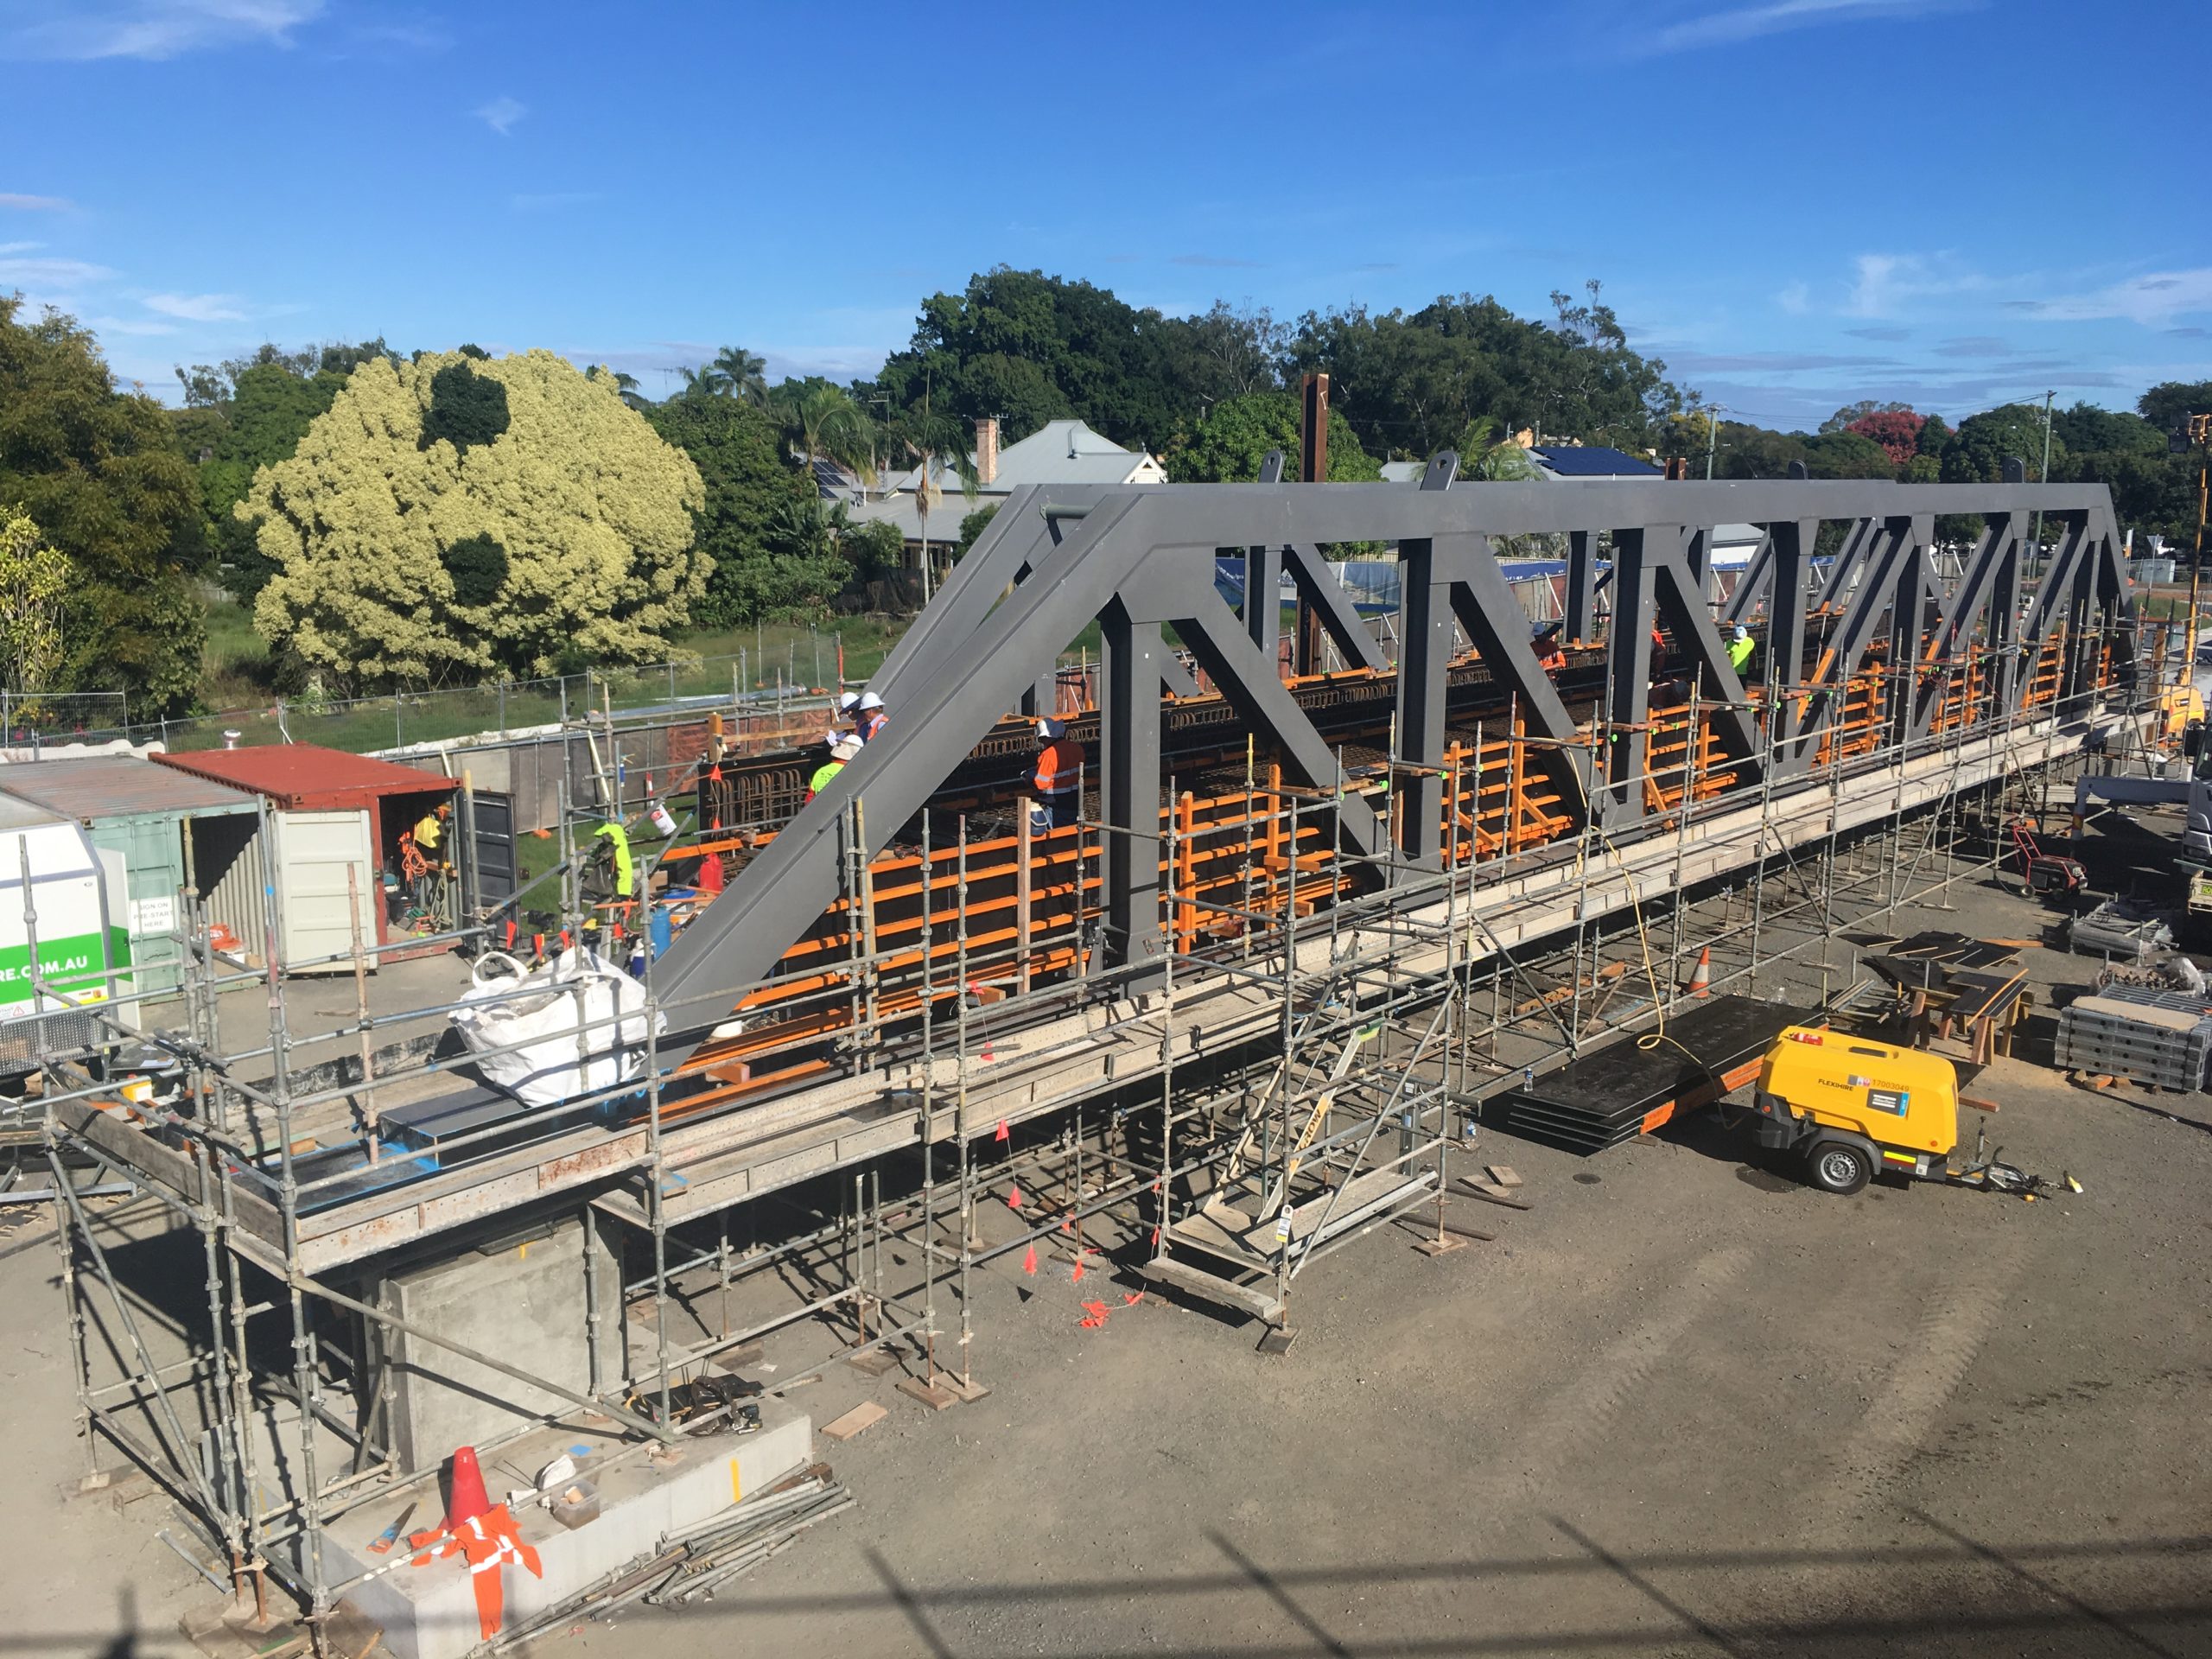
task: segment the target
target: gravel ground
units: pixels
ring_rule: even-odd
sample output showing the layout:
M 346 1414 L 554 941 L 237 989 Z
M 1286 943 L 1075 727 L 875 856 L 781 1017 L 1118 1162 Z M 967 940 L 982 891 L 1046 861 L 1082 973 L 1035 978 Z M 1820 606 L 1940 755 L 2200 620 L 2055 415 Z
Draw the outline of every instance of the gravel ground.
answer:
M 2212 1100 L 2072 1088 L 2034 1041 L 1968 1086 L 2002 1105 L 1989 1128 L 2012 1162 L 2080 1179 L 2084 1192 L 2034 1205 L 1962 1190 L 1879 1184 L 1851 1200 L 1822 1196 L 1711 1115 L 1589 1161 L 1489 1133 L 1482 1156 L 1517 1168 L 1535 1207 L 1522 1214 L 1461 1201 L 1452 1218 L 1500 1236 L 1431 1261 L 1388 1228 L 1316 1264 L 1297 1284 L 1289 1356 L 1256 1353 L 1255 1332 L 1132 1293 L 1135 1280 L 1000 1261 L 981 1276 L 974 1368 L 992 1395 L 938 1416 L 843 1366 L 801 1395 L 820 1422 L 871 1396 L 892 1415 L 849 1446 L 819 1445 L 860 1505 L 698 1611 L 639 1613 L 545 1646 L 571 1655 L 849 1655 L 2043 1654 L 2212 1654 L 2212 1331 L 2207 1324 Z M 0 1254 L 0 1369 L 10 1394 L 11 1478 L 0 1491 L 16 1649 L 62 1652 L 174 1650 L 177 1608 L 207 1593 L 152 1535 L 160 1505 L 55 1496 L 77 1470 L 51 1249 L 22 1234 Z M 2025 938 L 2042 912 L 1986 886 L 1898 924 Z M 2093 965 L 2031 950 L 2040 1008 Z M 1084 1329 L 1081 1302 L 1103 1298 L 1107 1324 Z

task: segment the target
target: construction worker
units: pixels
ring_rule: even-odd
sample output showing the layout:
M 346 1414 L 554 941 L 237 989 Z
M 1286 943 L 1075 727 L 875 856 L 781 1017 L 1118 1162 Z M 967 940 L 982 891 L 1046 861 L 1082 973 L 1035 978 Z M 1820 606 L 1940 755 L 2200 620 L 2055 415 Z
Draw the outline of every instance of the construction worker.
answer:
M 1555 678 L 1566 661 L 1560 637 L 1563 624 L 1554 622 L 1538 632 L 1531 642 L 1538 664 L 1550 677 Z
M 852 734 L 833 731 L 826 735 L 829 749 L 828 760 L 811 774 L 804 799 L 810 803 L 823 791 L 849 762 L 858 756 L 861 747 L 860 741 Z
M 847 691 L 838 697 L 836 704 L 836 719 L 840 727 L 849 725 L 855 718 L 861 694 Z
M 1728 655 L 1731 666 L 1740 680 L 1746 677 L 1756 650 L 1756 644 L 1745 626 L 1738 625 L 1734 629 L 1728 648 Z
M 1043 833 L 1077 821 L 1083 755 L 1080 747 L 1068 739 L 1064 721 L 1046 716 L 1036 721 L 1040 746 L 1031 781 L 1033 792 L 1030 812 L 1031 830 L 1035 833 Z
M 421 855 L 421 865 L 413 874 L 417 906 L 426 912 L 433 908 L 439 871 L 443 863 L 441 849 L 444 830 L 452 811 L 451 803 L 442 801 L 416 821 L 410 832 L 416 851 Z
M 885 730 L 888 724 L 882 698 L 872 690 L 861 693 L 856 704 L 856 738 L 863 745 L 873 741 Z
M 601 823 L 594 832 L 594 862 L 601 874 L 602 883 L 612 899 L 623 902 L 634 898 L 635 867 L 626 831 L 620 821 L 609 820 Z

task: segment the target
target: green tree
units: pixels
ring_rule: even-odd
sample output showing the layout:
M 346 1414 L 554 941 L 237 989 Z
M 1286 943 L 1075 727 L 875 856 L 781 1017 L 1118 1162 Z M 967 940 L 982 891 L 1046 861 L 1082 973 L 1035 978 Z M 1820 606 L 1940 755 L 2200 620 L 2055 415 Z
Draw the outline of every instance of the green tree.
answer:
M 711 366 L 721 376 L 721 389 L 732 396 L 757 405 L 766 404 L 768 389 L 765 376 L 765 359 L 738 346 L 725 346 L 715 355 Z
M 662 438 L 688 454 L 701 476 L 704 495 L 697 513 L 697 547 L 712 560 L 713 569 L 693 616 L 704 626 L 733 626 L 765 616 L 800 613 L 814 598 L 838 591 L 842 582 L 823 563 L 828 553 L 805 528 L 804 512 L 819 493 L 790 458 L 778 421 L 764 410 L 734 398 L 679 397 L 651 406 L 645 416 Z
M 688 399 L 710 398 L 722 395 L 726 389 L 726 378 L 720 369 L 711 365 L 704 365 L 696 368 L 680 367 L 677 371 L 684 383 L 679 397 Z
M 873 483 L 877 439 L 867 414 L 847 390 L 817 378 L 802 382 L 786 381 L 769 400 L 770 410 L 783 422 L 787 436 L 798 449 L 810 478 L 814 477 L 817 460 L 831 460 L 852 474 Z
M 1942 478 L 1946 482 L 2002 482 L 2004 461 L 2012 457 L 2024 461 L 2030 481 L 2040 477 L 2045 432 L 2044 410 L 2032 405 L 2014 404 L 1967 416 L 1944 446 L 1941 457 Z M 2053 477 L 2062 477 L 2067 447 L 2056 435 L 2054 423 L 2050 451 Z
M 2165 382 L 2149 387 L 2138 401 L 2137 412 L 2164 436 L 2179 427 L 2185 414 L 2212 412 L 2212 379 L 2193 383 Z
M 1192 410 L 1173 371 L 1160 314 L 1132 308 L 1109 290 L 1090 283 L 1001 266 L 972 277 L 963 294 L 936 293 L 923 302 L 911 342 L 885 363 L 876 383 L 899 409 L 918 407 L 928 387 L 931 408 L 968 425 L 985 416 L 998 416 L 1009 443 L 1027 435 L 1052 418 L 1075 414 L 1116 442 L 1156 449 L 1184 425 Z
M 353 345 L 332 345 L 289 352 L 265 344 L 251 357 L 176 371 L 190 397 L 195 385 L 210 400 L 172 414 L 172 423 L 188 459 L 194 461 L 217 576 L 227 591 L 249 604 L 274 570 L 259 552 L 255 522 L 233 516 L 257 468 L 289 459 L 313 421 L 327 409 L 351 372 L 363 361 L 393 358 L 381 338 Z
M 0 685 L 16 696 L 54 688 L 63 661 L 65 612 L 72 579 L 71 562 L 58 550 L 48 544 L 33 521 L 17 509 L 0 508 Z
M 1803 440 L 1804 457 L 1809 475 L 1820 479 L 1895 479 L 1898 467 L 1883 444 L 1859 433 L 1839 430 L 1823 432 Z
M 622 401 L 632 409 L 642 411 L 651 406 L 652 401 L 643 391 L 639 383 L 635 377 L 626 372 L 616 372 L 613 378 Z
M 400 365 L 376 359 L 357 369 L 289 460 L 260 469 L 237 513 L 260 515 L 260 549 L 279 569 L 256 600 L 255 620 L 263 635 L 334 687 L 463 683 L 498 673 L 523 677 L 550 672 L 563 661 L 657 661 L 707 585 L 709 562 L 694 552 L 695 517 L 704 498 L 697 468 L 622 402 L 611 373 L 584 373 L 555 353 L 536 351 L 495 359 L 432 353 Z
M 1261 391 L 1228 399 L 1214 407 L 1187 441 L 1173 448 L 1164 461 L 1171 479 L 1179 482 L 1232 482 L 1254 480 L 1268 450 L 1282 451 L 1285 480 L 1299 478 L 1300 400 L 1287 391 Z M 1381 478 L 1380 464 L 1363 449 L 1346 416 L 1332 408 L 1329 423 L 1328 478 L 1331 482 L 1374 480 Z
M 1943 448 L 1953 436 L 1953 431 L 1938 415 L 1930 414 L 1926 416 L 1916 436 L 1916 454 L 1921 456 L 1940 458 Z
M 1914 412 L 1910 404 L 1866 399 L 1840 408 L 1820 425 L 1819 435 L 1829 435 L 1845 431 L 1869 416 L 1882 414 L 1907 414 Z
M 191 703 L 197 684 L 206 619 L 186 580 L 206 557 L 206 542 L 193 472 L 177 448 L 165 412 L 148 397 L 118 394 L 92 334 L 55 310 L 26 323 L 20 297 L 0 296 L 0 502 L 16 502 L 70 563 L 70 577 L 55 690 L 123 690 L 135 716 L 181 711 Z
M 864 582 L 882 580 L 904 568 L 904 538 L 896 525 L 884 519 L 872 519 L 852 528 L 842 539 L 842 550 L 856 580 Z
M 2164 455 L 2167 448 L 2167 433 L 2133 411 L 2111 411 L 2079 401 L 2071 408 L 2053 412 L 2053 429 L 2056 440 L 2072 453 L 2134 454 Z

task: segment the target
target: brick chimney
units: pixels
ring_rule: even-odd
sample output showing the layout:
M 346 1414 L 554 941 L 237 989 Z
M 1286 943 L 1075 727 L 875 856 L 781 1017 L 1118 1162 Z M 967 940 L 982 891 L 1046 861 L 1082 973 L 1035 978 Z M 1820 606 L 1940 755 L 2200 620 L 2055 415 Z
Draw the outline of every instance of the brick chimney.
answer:
M 979 417 L 975 423 L 975 457 L 979 483 L 987 486 L 995 482 L 998 470 L 999 453 L 999 422 L 995 416 Z

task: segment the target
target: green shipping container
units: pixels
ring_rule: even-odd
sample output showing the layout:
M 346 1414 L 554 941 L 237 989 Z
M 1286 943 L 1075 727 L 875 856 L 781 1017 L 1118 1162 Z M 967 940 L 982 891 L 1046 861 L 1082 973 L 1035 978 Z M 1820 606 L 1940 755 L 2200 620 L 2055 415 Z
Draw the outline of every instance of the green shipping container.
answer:
M 128 930 L 140 995 L 154 1000 L 176 994 L 181 983 L 181 947 L 175 934 L 181 919 L 179 894 L 192 876 L 186 849 L 188 823 L 213 817 L 239 819 L 235 830 L 251 838 L 255 835 L 262 804 L 259 796 L 128 754 L 0 765 L 0 793 L 82 825 L 95 849 L 122 855 L 128 885 Z

